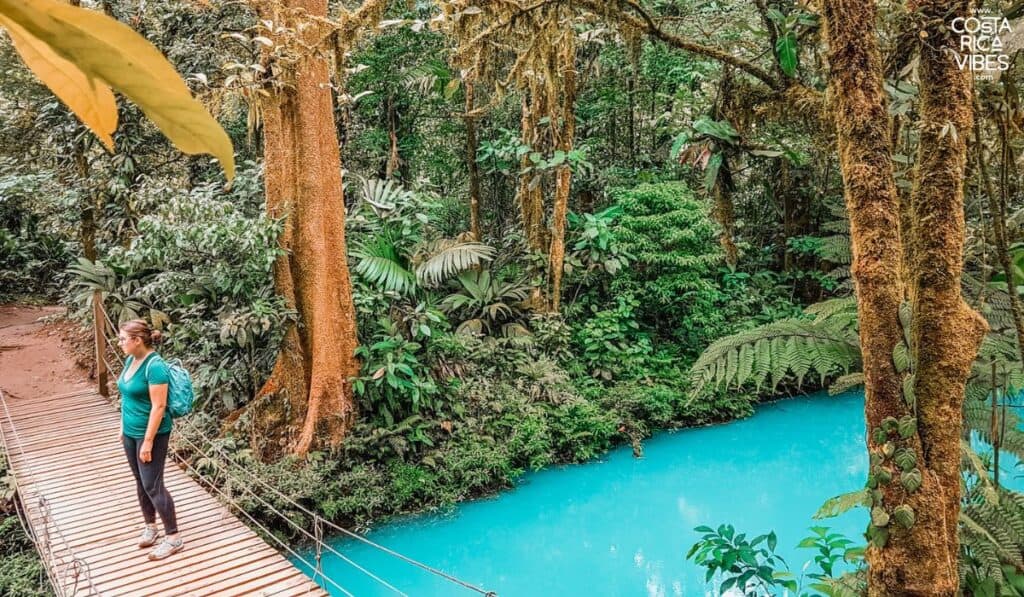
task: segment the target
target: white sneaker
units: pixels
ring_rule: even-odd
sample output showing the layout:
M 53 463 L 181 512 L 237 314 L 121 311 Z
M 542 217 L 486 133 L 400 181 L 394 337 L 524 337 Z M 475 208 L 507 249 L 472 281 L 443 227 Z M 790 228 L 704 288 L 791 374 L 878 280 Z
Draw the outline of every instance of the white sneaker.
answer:
M 139 539 L 138 546 L 141 548 L 149 547 L 155 544 L 159 533 L 158 532 L 155 526 L 151 527 L 147 525 L 145 526 Z
M 183 540 L 180 539 L 173 541 L 165 537 L 158 546 L 147 555 L 150 560 L 159 560 L 167 557 L 184 549 Z

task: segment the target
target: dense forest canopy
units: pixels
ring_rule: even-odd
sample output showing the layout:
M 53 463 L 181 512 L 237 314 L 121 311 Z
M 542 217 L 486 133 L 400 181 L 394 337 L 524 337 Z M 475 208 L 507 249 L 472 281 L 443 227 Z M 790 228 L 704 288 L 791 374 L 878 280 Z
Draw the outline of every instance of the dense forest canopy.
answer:
M 865 386 L 871 473 L 864 488 L 824 508 L 869 507 L 867 568 L 826 585 L 874 594 L 998 594 L 1024 579 L 1024 498 L 1002 486 L 963 439 L 976 432 L 989 444 L 1024 458 L 1024 440 L 1011 410 L 1000 433 L 986 404 L 994 388 L 1024 386 L 1024 328 L 1018 286 L 1024 284 L 1024 121 L 1019 84 L 1024 5 L 992 2 L 606 0 L 134 2 L 105 0 L 80 3 L 136 29 L 162 52 L 229 135 L 238 169 L 230 186 L 218 160 L 177 151 L 138 106 L 119 96 L 113 153 L 31 74 L 6 37 L 0 49 L 0 300 L 58 300 L 85 323 L 95 289 L 120 321 L 143 315 L 168 333 L 170 352 L 192 369 L 201 399 L 196 438 L 241 455 L 295 496 L 349 525 L 465 499 L 508 485 L 525 470 L 593 458 L 619 442 L 635 446 L 657 429 L 700 425 L 748 416 L 759 401 L 780 394 Z M 998 18 L 1000 45 L 968 43 L 980 62 L 951 58 L 966 42 L 948 24 L 977 14 Z

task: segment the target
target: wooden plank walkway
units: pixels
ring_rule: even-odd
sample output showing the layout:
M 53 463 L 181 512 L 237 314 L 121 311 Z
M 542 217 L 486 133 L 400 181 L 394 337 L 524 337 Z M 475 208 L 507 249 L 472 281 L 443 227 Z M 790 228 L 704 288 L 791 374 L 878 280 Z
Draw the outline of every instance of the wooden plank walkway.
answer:
M 6 411 L 0 403 L 0 434 L 35 536 L 51 545 L 52 559 L 43 556 L 58 595 L 144 596 L 155 595 L 272 595 L 282 597 L 309 595 L 324 597 L 328 594 L 232 514 L 222 504 L 170 460 L 167 464 L 164 481 L 174 497 L 185 549 L 159 562 L 148 561 L 147 551 L 136 546 L 142 520 L 137 503 L 135 483 L 119 441 L 120 420 L 118 412 L 101 396 L 91 390 L 53 396 L 20 398 L 5 396 Z

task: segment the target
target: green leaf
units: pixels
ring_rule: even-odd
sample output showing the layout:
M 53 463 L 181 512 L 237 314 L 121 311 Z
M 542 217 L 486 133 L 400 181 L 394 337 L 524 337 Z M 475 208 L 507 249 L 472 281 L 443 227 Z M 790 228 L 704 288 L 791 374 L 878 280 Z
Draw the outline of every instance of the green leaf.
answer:
M 871 525 L 868 529 L 867 534 L 868 540 L 877 547 L 881 548 L 884 547 L 887 542 L 889 534 L 888 528 Z
M 901 342 L 897 342 L 893 350 L 893 361 L 897 373 L 902 373 L 907 371 L 910 366 L 910 356 L 909 351 L 905 343 Z
M 870 494 L 868 490 L 864 489 L 858 490 L 839 495 L 826 500 L 813 516 L 814 519 L 828 518 L 837 516 L 854 508 L 860 506 L 866 506 L 870 505 Z
M 450 100 L 454 95 L 459 88 L 461 83 L 460 79 L 456 78 L 452 78 L 445 86 L 443 94 L 446 100 Z
M 917 430 L 917 419 L 909 414 L 900 419 L 898 426 L 898 431 L 901 438 L 906 439 L 914 435 Z
M 911 374 L 904 377 L 903 384 L 903 393 L 905 402 L 912 410 L 916 402 L 914 387 L 916 375 L 915 374 Z
M 912 493 L 920 487 L 922 482 L 922 475 L 919 469 L 915 468 L 913 470 L 902 472 L 900 480 L 902 485 L 906 491 Z
M 798 61 L 797 42 L 796 37 L 794 33 L 789 33 L 778 38 L 776 44 L 776 53 L 781 68 L 786 75 L 792 77 L 795 75 Z
M 752 155 L 764 157 L 778 157 L 784 155 L 784 151 L 780 150 L 765 150 L 758 149 L 754 150 L 751 150 L 750 153 Z
M 908 471 L 912 469 L 916 466 L 916 457 L 912 449 L 906 448 L 899 448 L 894 456 L 894 461 L 902 471 Z
M 229 181 L 234 177 L 234 155 L 230 138 L 200 102 L 194 99 L 186 84 L 159 50 L 131 28 L 98 11 L 81 8 L 52 0 L 0 0 L 0 25 L 7 28 L 30 68 L 44 70 L 40 77 L 65 102 L 96 133 L 109 149 L 113 149 L 110 134 L 116 121 L 116 111 L 109 88 L 116 90 L 138 105 L 177 148 L 186 154 L 209 153 L 217 157 Z
M 907 504 L 903 504 L 894 509 L 892 516 L 894 520 L 904 528 L 909 529 L 915 523 L 915 517 L 913 508 Z
M 739 134 L 735 130 L 728 121 L 716 121 L 706 116 L 697 119 L 692 126 L 696 131 L 731 144 L 739 138 Z
M 888 513 L 882 507 L 876 507 L 871 510 L 871 523 L 876 527 L 884 527 L 888 525 L 890 517 Z
M 719 170 L 723 160 L 723 156 L 720 152 L 716 152 L 710 158 L 705 172 L 704 181 L 705 191 L 709 193 L 715 184 Z
M 689 135 L 685 132 L 677 135 L 674 139 L 670 151 L 670 159 L 677 159 L 682 148 L 689 140 Z

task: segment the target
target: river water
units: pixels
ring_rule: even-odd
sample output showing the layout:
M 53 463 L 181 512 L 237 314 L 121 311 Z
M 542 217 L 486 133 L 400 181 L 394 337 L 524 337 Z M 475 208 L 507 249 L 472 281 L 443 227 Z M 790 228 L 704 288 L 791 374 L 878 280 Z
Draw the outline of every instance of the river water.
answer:
M 834 397 L 821 393 L 760 405 L 753 417 L 720 425 L 661 433 L 644 443 L 644 458 L 636 459 L 627 445 L 596 461 L 525 474 L 516 487 L 491 498 L 459 504 L 448 513 L 408 517 L 373 529 L 368 539 L 504 597 L 539 596 L 715 596 L 714 581 L 706 586 L 703 570 L 684 557 L 699 535 L 693 527 L 729 523 L 749 537 L 774 530 L 778 537 L 778 551 L 798 576 L 815 551 L 795 548 L 813 524 L 827 526 L 861 544 L 868 513 L 858 508 L 834 519 L 812 520 L 812 515 L 827 498 L 862 487 L 867 471 L 862 392 L 850 392 Z M 412 597 L 475 594 L 355 540 L 338 538 L 332 541 L 334 548 Z M 324 554 L 323 572 L 358 597 L 397 594 L 335 556 Z

